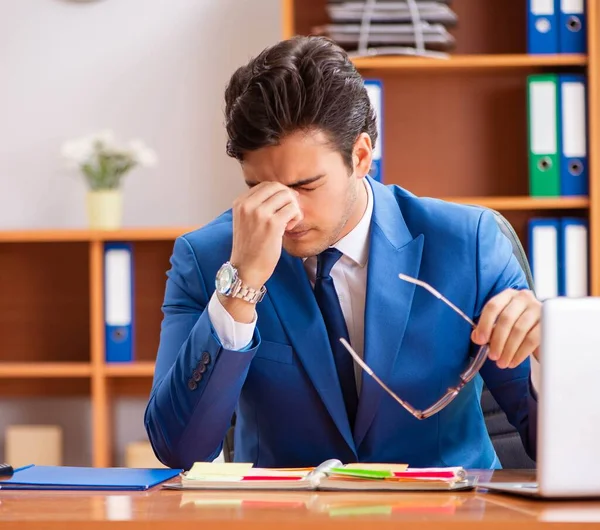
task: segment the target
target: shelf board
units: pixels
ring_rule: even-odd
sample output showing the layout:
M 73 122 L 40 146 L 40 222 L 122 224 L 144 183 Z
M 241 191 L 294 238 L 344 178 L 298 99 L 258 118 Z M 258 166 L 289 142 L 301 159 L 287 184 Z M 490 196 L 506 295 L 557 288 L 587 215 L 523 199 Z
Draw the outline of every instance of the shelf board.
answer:
M 183 234 L 193 230 L 198 227 L 143 227 L 141 228 L 126 228 L 111 230 L 63 229 L 17 230 L 0 231 L 0 243 L 19 242 L 17 243 L 28 242 L 34 243 L 43 242 L 80 242 L 103 241 L 150 241 L 173 240 Z
M 543 197 L 538 198 L 527 196 L 497 196 L 495 197 L 448 197 L 443 199 L 452 202 L 481 206 L 498 210 L 528 210 L 585 209 L 589 207 L 589 197 L 551 197 L 547 198 Z
M 491 55 L 482 54 L 478 55 L 452 55 L 447 59 L 429 58 L 405 56 L 389 56 L 357 57 L 352 60 L 357 69 L 368 70 L 372 69 L 383 70 L 405 70 L 422 69 L 429 70 L 515 68 L 567 66 L 585 66 L 588 62 L 587 56 L 582 54 L 535 55 L 523 54 L 497 54 Z
M 106 376 L 111 377 L 152 377 L 154 374 L 155 363 L 148 361 L 141 361 L 135 362 L 128 363 L 124 363 L 104 364 L 104 372 Z
M 0 363 L 0 378 L 67 378 L 90 377 L 92 373 L 91 363 L 67 363 L 37 362 L 15 363 L 6 363 Z

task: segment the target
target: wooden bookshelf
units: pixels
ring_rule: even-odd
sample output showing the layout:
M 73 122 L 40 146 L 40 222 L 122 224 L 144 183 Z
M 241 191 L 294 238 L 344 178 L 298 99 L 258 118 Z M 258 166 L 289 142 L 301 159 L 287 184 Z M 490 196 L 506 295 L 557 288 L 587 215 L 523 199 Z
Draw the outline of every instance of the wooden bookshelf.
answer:
M 83 362 L 63 363 L 52 362 L 30 363 L 9 363 L 0 363 L 0 378 L 69 378 L 90 377 L 92 373 L 92 367 L 90 363 Z
M 82 242 L 86 243 L 112 241 L 171 241 L 180 235 L 193 230 L 198 227 L 141 227 L 137 228 L 125 228 L 114 231 L 107 231 L 80 229 L 31 230 L 20 230 L 0 231 L 0 243 L 8 243 L 12 242 L 21 243 L 33 243 Z
M 589 207 L 589 197 L 543 198 L 537 198 L 526 196 L 519 197 L 501 196 L 493 196 L 491 197 L 442 197 L 443 200 L 464 204 L 472 204 L 506 212 L 514 210 L 563 210 L 586 209 Z
M 104 372 L 107 377 L 125 377 L 129 378 L 132 377 L 152 377 L 154 374 L 155 363 L 147 361 L 140 361 L 130 364 L 104 364 Z
M 594 151 L 600 137 L 600 7 L 595 0 L 587 0 L 588 53 L 584 55 L 528 55 L 526 43 L 526 0 L 454 0 L 451 5 L 458 17 L 458 25 L 448 28 L 456 40 L 456 46 L 445 59 L 402 56 L 353 57 L 354 64 L 365 78 L 377 78 L 383 82 L 383 176 L 385 184 L 397 184 L 420 196 L 437 197 L 460 203 L 480 205 L 501 211 L 513 225 L 524 246 L 528 249 L 527 226 L 531 216 L 577 216 L 589 219 L 590 237 L 590 289 L 592 295 L 600 295 L 600 165 Z M 526 76 L 542 72 L 584 72 L 588 78 L 588 102 L 590 189 L 589 197 L 537 198 L 529 197 Z M 282 0 L 283 38 L 319 33 L 318 28 L 328 23 L 327 0 Z
M 353 58 L 353 64 L 362 71 L 379 70 L 400 70 L 404 71 L 413 70 L 449 70 L 514 69 L 545 67 L 587 66 L 587 55 L 559 55 L 537 56 L 522 54 L 505 54 L 493 55 L 483 54 L 481 55 L 455 55 L 445 59 L 438 59 L 411 57 L 377 57 Z
M 17 230 L 0 232 L 0 259 L 3 271 L 0 280 L 0 395 L 13 397 L 38 396 L 90 396 L 92 419 L 92 463 L 96 466 L 114 465 L 112 403 L 116 397 L 134 395 L 147 397 L 152 379 L 160 332 L 161 312 L 166 276 L 175 238 L 195 227 L 161 227 L 157 228 L 127 228 L 113 231 L 71 230 Z M 104 272 L 103 268 L 104 244 L 108 241 L 124 241 L 133 243 L 135 344 L 134 363 L 109 364 L 105 362 L 104 323 Z

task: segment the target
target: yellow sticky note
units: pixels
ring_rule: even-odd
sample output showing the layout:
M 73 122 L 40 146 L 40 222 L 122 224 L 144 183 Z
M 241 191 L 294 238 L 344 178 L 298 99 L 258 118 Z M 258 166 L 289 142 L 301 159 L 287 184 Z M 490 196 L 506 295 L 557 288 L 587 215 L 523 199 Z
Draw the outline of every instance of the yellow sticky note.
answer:
M 188 472 L 185 478 L 193 480 L 200 477 L 213 476 L 243 476 L 247 471 L 253 467 L 253 463 L 230 463 L 196 462 Z

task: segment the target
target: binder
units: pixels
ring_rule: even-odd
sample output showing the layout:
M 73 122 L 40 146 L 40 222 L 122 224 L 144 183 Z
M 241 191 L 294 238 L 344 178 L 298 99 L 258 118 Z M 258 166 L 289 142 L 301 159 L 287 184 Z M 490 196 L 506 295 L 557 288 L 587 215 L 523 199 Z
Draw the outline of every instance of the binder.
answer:
M 586 53 L 587 47 L 587 24 L 585 8 L 586 0 L 557 0 L 557 6 L 559 22 L 558 38 L 559 40 L 559 53 Z
M 104 270 L 105 276 L 104 305 L 105 327 L 105 354 L 106 362 L 129 362 L 133 360 L 133 272 L 132 245 L 128 243 L 113 242 L 104 244 Z
M 16 470 L 11 479 L 0 482 L 0 490 L 47 490 L 122 491 L 143 491 L 160 483 L 173 478 L 184 470 L 178 469 L 140 469 L 44 466 L 30 465 Z
M 381 81 L 376 79 L 365 79 L 364 84 L 368 94 L 376 115 L 377 131 L 378 136 L 373 153 L 373 157 L 370 176 L 379 182 L 383 182 L 382 174 L 383 132 L 383 85 Z
M 527 95 L 529 162 L 529 180 L 530 196 L 560 196 L 560 169 L 558 152 L 560 137 L 558 103 L 558 76 L 554 74 L 536 74 L 527 77 Z
M 559 269 L 561 277 L 559 283 L 561 287 L 560 295 L 568 297 L 585 297 L 589 295 L 588 238 L 588 223 L 586 219 L 572 218 L 562 218 L 560 221 L 560 250 Z
M 527 50 L 529 54 L 554 54 L 559 53 L 558 18 L 557 8 L 555 5 L 555 0 L 527 0 Z
M 535 287 L 536 296 L 540 301 L 559 296 L 560 291 L 558 262 L 559 250 L 560 220 L 555 218 L 533 218 L 528 222 L 529 238 L 529 260 Z
M 559 91 L 559 101 L 561 130 L 560 137 L 560 193 L 565 196 L 582 195 L 588 195 L 588 184 L 589 178 L 587 148 L 587 115 L 586 92 L 586 79 L 584 75 L 574 74 L 558 75 Z

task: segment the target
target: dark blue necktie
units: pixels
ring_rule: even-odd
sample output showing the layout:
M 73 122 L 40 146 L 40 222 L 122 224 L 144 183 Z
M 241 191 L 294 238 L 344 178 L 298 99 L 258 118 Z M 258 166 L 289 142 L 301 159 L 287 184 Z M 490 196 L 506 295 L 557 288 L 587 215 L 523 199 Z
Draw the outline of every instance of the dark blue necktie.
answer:
M 340 251 L 334 248 L 328 248 L 317 256 L 317 271 L 314 291 L 317 303 L 320 308 L 327 330 L 329 339 L 333 353 L 336 368 L 343 395 L 350 426 L 353 427 L 357 408 L 358 398 L 352 357 L 338 340 L 342 337 L 350 342 L 347 328 L 334 284 L 330 274 L 332 268 L 342 255 Z

